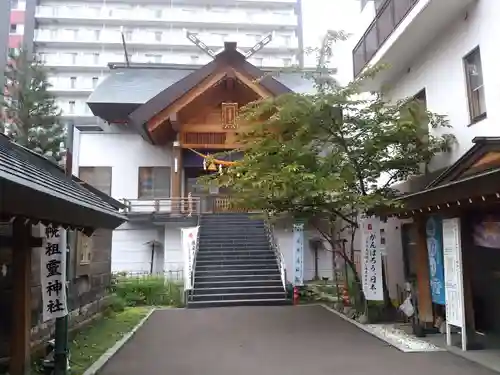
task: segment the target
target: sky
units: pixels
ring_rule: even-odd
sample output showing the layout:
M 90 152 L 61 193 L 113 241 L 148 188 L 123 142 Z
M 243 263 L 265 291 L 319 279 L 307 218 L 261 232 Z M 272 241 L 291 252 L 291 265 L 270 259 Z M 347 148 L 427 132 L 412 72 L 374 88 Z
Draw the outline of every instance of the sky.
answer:
M 327 30 L 344 31 L 348 33 L 356 33 L 356 19 L 360 12 L 360 0 L 302 0 L 303 4 L 304 41 L 305 47 L 318 47 L 322 37 L 324 36 Z M 343 85 L 352 79 L 352 48 L 355 44 L 354 36 L 347 41 L 338 44 L 335 49 L 335 55 L 333 61 L 333 65 L 338 69 L 337 78 Z M 314 56 L 308 56 L 306 59 L 306 64 L 314 65 Z

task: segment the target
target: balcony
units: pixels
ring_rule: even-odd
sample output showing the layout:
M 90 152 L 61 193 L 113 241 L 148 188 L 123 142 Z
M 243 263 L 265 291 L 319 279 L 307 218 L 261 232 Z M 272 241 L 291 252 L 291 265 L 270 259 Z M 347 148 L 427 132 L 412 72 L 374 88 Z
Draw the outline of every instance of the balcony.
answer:
M 478 0 L 386 0 L 377 11 L 375 18 L 353 50 L 353 58 L 354 76 L 357 77 L 368 66 L 373 66 L 379 63 L 387 64 L 388 68 L 379 73 L 375 79 L 371 80 L 363 87 L 367 91 L 378 91 L 386 84 L 394 80 L 397 76 L 410 67 L 412 63 L 432 41 L 443 32 L 472 4 Z
M 156 199 L 149 200 L 139 199 L 122 199 L 126 207 L 125 212 L 130 221 L 137 222 L 153 222 L 157 223 L 174 222 L 183 222 L 196 219 L 200 214 L 207 213 L 235 211 L 243 211 L 231 208 L 231 197 L 217 195 L 209 195 L 204 197 Z
M 295 30 L 297 26 L 297 16 L 293 14 L 274 14 L 270 12 L 261 12 L 249 13 L 244 11 L 216 12 L 202 9 L 190 11 L 176 8 L 169 9 L 161 14 L 155 14 L 147 8 L 143 7 L 133 9 L 121 10 L 110 7 L 91 8 L 83 6 L 68 7 L 64 6 L 42 6 L 37 7 L 35 16 L 39 24 L 68 24 L 75 25 L 79 24 L 92 25 L 110 25 L 125 26 L 129 25 L 140 26 L 153 26 L 164 27 L 168 25 L 176 25 L 180 27 L 205 27 L 209 28 L 215 26 L 219 29 L 224 28 L 234 29 L 237 25 L 238 29 L 247 29 L 252 30 L 266 28 L 271 31 L 279 27 L 284 29 Z
M 45 46 L 71 48 L 95 48 L 96 45 L 105 46 L 114 50 L 119 50 L 123 48 L 122 36 L 118 28 L 114 30 L 107 30 L 96 37 L 92 30 L 86 29 L 79 29 L 76 35 L 67 33 L 62 30 L 55 34 L 50 29 L 39 29 L 35 31 L 34 41 L 40 46 Z M 161 51 L 189 52 L 198 51 L 198 47 L 188 40 L 185 32 L 173 32 L 169 31 L 161 32 L 160 37 L 156 37 L 155 32 L 139 31 L 131 34 L 126 40 L 127 46 L 135 49 Z M 220 35 L 200 35 L 200 38 L 212 49 L 217 50 L 223 47 L 225 41 L 237 41 L 240 48 L 247 49 L 254 47 L 261 37 L 250 37 L 243 34 L 231 33 Z M 275 35 L 274 39 L 265 49 L 266 53 L 294 53 L 299 49 L 298 38 L 292 37 L 287 38 L 279 35 Z

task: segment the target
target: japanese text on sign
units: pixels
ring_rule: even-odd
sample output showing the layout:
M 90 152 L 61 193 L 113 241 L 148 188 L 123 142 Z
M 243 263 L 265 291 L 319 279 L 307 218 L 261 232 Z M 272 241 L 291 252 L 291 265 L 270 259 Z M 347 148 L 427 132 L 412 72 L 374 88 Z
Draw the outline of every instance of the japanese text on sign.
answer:
M 304 226 L 303 222 L 298 224 L 293 224 L 293 257 L 294 261 L 293 284 L 295 286 L 302 286 L 304 282 L 304 269 L 303 265 L 304 251 Z
M 363 220 L 363 227 L 362 271 L 363 291 L 367 300 L 374 300 L 379 301 L 383 300 L 382 264 L 380 238 L 380 228 L 378 219 L 368 218 Z
M 66 250 L 65 231 L 48 225 L 45 229 L 45 239 L 44 244 L 41 250 L 41 269 L 40 271 L 41 279 L 43 310 L 43 320 L 46 321 L 65 316 L 68 314 L 66 292 Z

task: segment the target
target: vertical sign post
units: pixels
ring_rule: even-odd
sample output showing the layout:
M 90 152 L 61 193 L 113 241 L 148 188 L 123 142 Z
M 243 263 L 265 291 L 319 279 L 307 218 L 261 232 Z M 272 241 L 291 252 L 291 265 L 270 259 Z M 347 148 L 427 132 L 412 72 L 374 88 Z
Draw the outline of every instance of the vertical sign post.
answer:
M 366 218 L 362 220 L 362 234 L 363 238 L 362 259 L 362 274 L 363 290 L 366 300 L 379 301 L 384 301 L 383 291 L 382 268 L 380 224 L 379 220 L 375 218 Z
M 197 243 L 199 227 L 181 228 L 181 236 L 182 246 L 184 258 L 184 290 L 190 290 L 193 286 L 191 280 L 192 271 L 195 254 Z
M 461 329 L 462 343 L 462 350 L 467 350 L 466 322 L 464 298 L 461 239 L 460 218 L 444 219 L 442 223 L 443 235 L 443 249 L 445 290 L 446 310 L 446 325 L 447 345 L 452 346 L 451 333 L 451 326 L 459 327 Z
M 294 269 L 293 286 L 303 286 L 304 282 L 304 270 L 303 266 L 304 250 L 304 223 L 297 223 L 293 225 L 293 249 Z
M 66 281 L 66 231 L 56 227 L 50 226 L 45 227 L 45 240 L 41 255 L 41 279 L 43 310 L 43 321 L 46 321 L 67 316 L 68 312 L 67 304 Z

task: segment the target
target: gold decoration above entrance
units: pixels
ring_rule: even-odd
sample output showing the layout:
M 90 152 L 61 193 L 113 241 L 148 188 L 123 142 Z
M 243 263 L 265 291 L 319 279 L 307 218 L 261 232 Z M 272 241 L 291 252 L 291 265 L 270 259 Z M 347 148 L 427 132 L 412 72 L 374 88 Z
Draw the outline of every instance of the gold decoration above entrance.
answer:
M 238 104 L 236 103 L 222 103 L 222 106 L 221 117 L 223 129 L 236 129 L 237 127 L 237 123 L 236 121 L 238 109 Z

